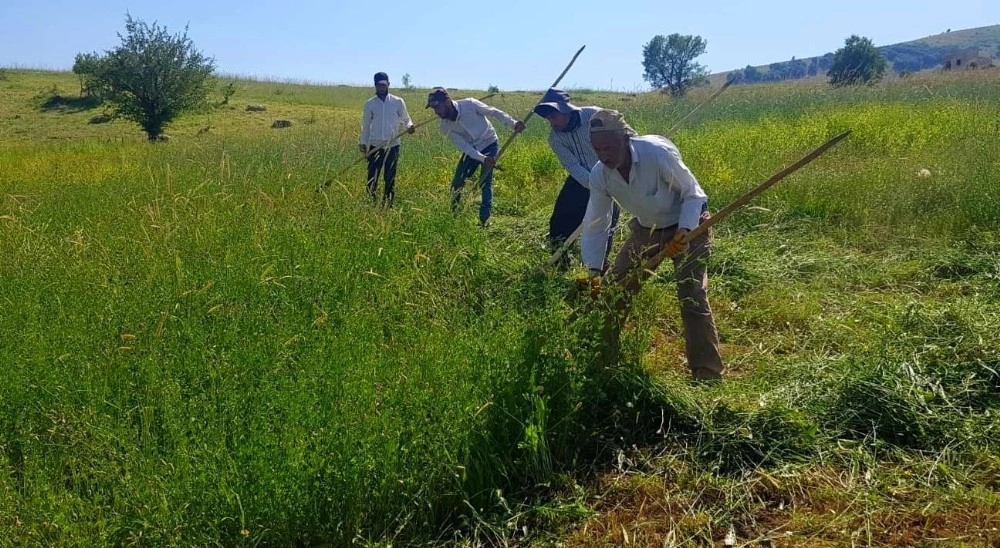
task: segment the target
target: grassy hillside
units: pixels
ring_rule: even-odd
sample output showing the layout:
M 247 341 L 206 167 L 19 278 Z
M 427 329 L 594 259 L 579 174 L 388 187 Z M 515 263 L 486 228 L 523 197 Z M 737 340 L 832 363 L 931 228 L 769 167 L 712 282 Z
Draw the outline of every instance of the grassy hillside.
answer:
M 983 65 L 983 60 L 1000 61 L 1000 25 L 951 31 L 910 41 L 878 47 L 888 61 L 889 73 L 910 73 L 943 67 L 948 59 L 956 55 L 979 56 L 978 65 Z M 738 75 L 743 83 L 752 83 L 810 79 L 823 80 L 833 61 L 833 51 L 824 55 L 776 62 L 770 64 L 713 74 L 709 80 L 718 86 L 732 75 Z
M 152 144 L 126 121 L 89 124 L 103 109 L 74 100 L 77 83 L 70 74 L 7 70 L 0 81 L 0 417 L 0 538 L 13 545 L 408 545 L 417 544 L 605 546 L 721 543 L 730 531 L 741 545 L 997 545 L 1000 522 L 1000 341 L 1000 124 L 1000 93 L 991 74 L 973 71 L 846 90 L 805 84 L 731 88 L 674 138 L 717 209 L 841 130 L 853 129 L 851 138 L 717 227 L 709 281 L 729 378 L 719 386 L 689 386 L 669 269 L 645 285 L 616 353 L 609 349 L 601 304 L 568 298 L 573 276 L 543 271 L 547 218 L 564 175 L 536 118 L 511 148 L 497 181 L 494 226 L 479 229 L 472 194 L 458 217 L 449 213 L 447 185 L 459 153 L 430 125 L 404 141 L 395 210 L 376 210 L 366 202 L 362 169 L 333 177 L 356 158 L 359 109 L 369 90 L 240 80 L 229 104 L 212 106 L 169 127 L 170 142 Z M 640 132 L 662 132 L 706 97 L 703 89 L 680 102 L 655 94 L 579 93 L 577 103 L 620 108 Z M 538 97 L 508 93 L 489 101 L 520 118 Z M 401 92 L 417 122 L 428 117 L 418 90 Z M 275 119 L 293 120 L 291 129 L 269 129 Z M 246 112 L 246 104 L 265 104 L 267 112 Z
M 979 49 L 982 55 L 1000 59 L 1000 53 L 996 50 L 1000 44 L 1000 24 L 982 27 L 952 31 L 930 36 L 909 42 L 903 44 L 924 44 L 928 46 L 943 48 L 968 49 Z

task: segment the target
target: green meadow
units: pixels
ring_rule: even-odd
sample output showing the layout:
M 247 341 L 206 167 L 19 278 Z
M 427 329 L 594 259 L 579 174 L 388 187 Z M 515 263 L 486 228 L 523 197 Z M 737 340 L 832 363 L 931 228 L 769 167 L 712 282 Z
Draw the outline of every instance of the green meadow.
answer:
M 690 385 L 670 269 L 645 284 L 616 352 L 608 352 L 600 306 L 571 297 L 574 276 L 545 271 L 547 219 L 565 174 L 546 144 L 547 123 L 534 117 L 500 162 L 492 226 L 479 229 L 475 193 L 465 195 L 466 211 L 450 214 L 448 184 L 459 154 L 431 123 L 403 141 L 395 209 L 376 209 L 366 201 L 363 164 L 339 175 L 355 160 L 364 88 L 222 78 L 211 105 L 168 126 L 169 142 L 152 143 L 130 122 L 88 123 L 104 109 L 78 98 L 79 83 L 71 73 L 0 70 L 0 545 L 94 546 L 99 545 L 467 545 L 609 546 L 718 545 L 729 535 L 741 546 L 996 546 L 1000 538 L 1000 71 L 917 75 L 864 88 L 836 89 L 820 84 L 734 86 L 686 122 L 673 138 L 717 210 L 842 130 L 853 130 L 850 138 L 716 227 L 709 287 L 729 375 L 722 385 Z M 679 101 L 662 95 L 575 90 L 573 102 L 620 109 L 640 133 L 663 133 L 710 94 L 703 89 Z M 522 119 L 540 94 L 508 91 L 487 101 Z M 416 123 L 433 115 L 423 107 L 426 90 L 398 90 Z M 237 91 L 225 105 L 221 89 L 232 80 Z M 294 122 L 289 129 L 270 129 L 278 118 Z

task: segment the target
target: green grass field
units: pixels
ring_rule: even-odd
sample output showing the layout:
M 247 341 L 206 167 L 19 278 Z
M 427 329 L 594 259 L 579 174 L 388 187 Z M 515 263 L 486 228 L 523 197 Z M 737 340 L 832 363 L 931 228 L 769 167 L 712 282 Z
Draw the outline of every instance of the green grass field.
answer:
M 404 140 L 395 210 L 374 210 L 365 199 L 362 165 L 318 193 L 316 188 L 354 161 L 364 89 L 240 80 L 228 105 L 214 105 L 168 126 L 169 142 L 152 144 L 129 122 L 87 123 L 103 109 L 79 101 L 73 74 L 5 69 L 0 83 L 0 545 L 115 545 L 713 545 L 732 532 L 742 546 L 995 546 L 1000 537 L 1000 72 L 916 76 L 862 89 L 834 89 L 816 84 L 734 87 L 692 119 L 674 138 L 717 210 L 838 132 L 851 128 L 852 137 L 717 227 L 709 285 L 730 377 L 720 386 L 689 386 L 669 269 L 644 287 L 613 364 L 601 339 L 602 317 L 567 296 L 573 277 L 544 272 L 546 220 L 565 173 L 544 142 L 548 124 L 536 118 L 500 163 L 492 227 L 478 229 L 474 205 L 457 217 L 449 212 L 448 183 L 459 155 L 432 124 Z M 574 102 L 621 109 L 641 133 L 663 132 L 708 95 L 705 89 L 684 100 L 583 90 Z M 539 96 L 518 91 L 488 101 L 520 119 Z M 425 90 L 402 91 L 415 121 L 426 120 Z M 291 119 L 293 128 L 269 129 L 275 119 Z M 265 104 L 267 112 L 245 112 L 246 104 Z

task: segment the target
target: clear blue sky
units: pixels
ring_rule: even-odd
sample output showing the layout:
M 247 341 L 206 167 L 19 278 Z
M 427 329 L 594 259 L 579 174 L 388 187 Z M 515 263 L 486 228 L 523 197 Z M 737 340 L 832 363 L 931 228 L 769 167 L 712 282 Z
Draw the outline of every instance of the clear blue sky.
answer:
M 715 72 L 835 51 L 851 33 L 869 37 L 880 46 L 943 32 L 1000 23 L 1000 0 L 838 0 L 822 3 L 784 0 L 683 1 L 645 0 L 610 2 L 606 0 L 402 1 L 287 0 L 282 2 L 218 0 L 97 0 L 0 0 L 0 65 L 68 70 L 77 52 L 103 51 L 117 45 L 126 12 L 139 19 L 164 25 L 172 32 L 180 32 L 187 23 L 190 37 L 201 51 L 215 58 L 220 72 L 271 78 L 368 85 L 375 70 L 387 71 L 394 85 L 401 85 L 402 74 L 409 73 L 415 85 L 485 89 L 491 83 L 505 90 L 542 89 L 551 83 L 581 44 L 588 47 L 563 82 L 564 88 L 585 87 L 633 91 L 647 88 L 642 79 L 641 46 L 656 34 L 698 34 L 708 41 L 708 53 L 697 60 Z

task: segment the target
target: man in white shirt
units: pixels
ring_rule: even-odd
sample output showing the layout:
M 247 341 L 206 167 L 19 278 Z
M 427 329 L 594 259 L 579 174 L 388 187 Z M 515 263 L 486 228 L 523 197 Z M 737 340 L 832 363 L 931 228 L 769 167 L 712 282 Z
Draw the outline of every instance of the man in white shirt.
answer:
M 457 165 L 451 185 L 452 193 L 452 210 L 457 211 L 465 181 L 474 175 L 479 167 L 484 165 L 487 173 L 481 185 L 482 198 L 479 215 L 481 227 L 487 225 L 491 214 L 493 193 L 492 188 L 495 159 L 498 152 L 498 140 L 497 133 L 487 117 L 500 121 L 516 132 L 522 132 L 525 127 L 524 123 L 516 120 L 501 110 L 489 106 L 474 98 L 452 100 L 445 88 L 437 87 L 430 92 L 426 108 L 433 108 L 436 115 L 441 118 L 440 129 L 463 154 Z
M 603 110 L 594 114 L 590 122 L 591 143 L 599 161 L 590 172 L 590 199 L 583 223 L 582 244 L 583 261 L 594 277 L 601 274 L 614 200 L 634 217 L 629 224 L 631 232 L 616 257 L 609 274 L 612 280 L 628 279 L 625 285 L 625 301 L 639 290 L 639 280 L 627 275 L 642 267 L 648 259 L 665 249 L 673 261 L 683 324 L 688 364 L 696 380 L 721 380 L 723 370 L 716 327 L 707 296 L 707 279 L 706 263 L 711 253 L 710 232 L 684 244 L 685 235 L 709 218 L 706 194 L 682 159 L 677 147 L 666 138 L 654 135 L 637 136 L 617 110 Z
M 407 128 L 407 133 L 413 133 L 415 129 L 406 108 L 405 102 L 401 98 L 388 93 L 389 81 L 386 73 L 380 71 L 374 75 L 376 95 L 364 104 L 359 150 L 367 157 L 368 166 L 367 175 L 367 191 L 373 202 L 377 202 L 377 190 L 379 174 L 383 171 L 384 186 L 383 205 L 391 207 L 395 196 L 395 181 L 400 147 L 398 138 L 390 143 L 389 140 L 398 135 L 402 127 Z

